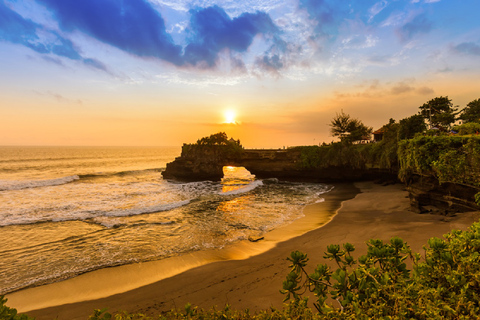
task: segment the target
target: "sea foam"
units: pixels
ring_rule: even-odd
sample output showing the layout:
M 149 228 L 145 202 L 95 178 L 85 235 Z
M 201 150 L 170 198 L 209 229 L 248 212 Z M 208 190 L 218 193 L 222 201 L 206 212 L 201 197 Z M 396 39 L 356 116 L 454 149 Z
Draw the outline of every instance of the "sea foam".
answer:
M 52 186 L 56 186 L 66 184 L 80 179 L 78 175 L 70 176 L 52 179 L 40 180 L 28 180 L 24 181 L 12 180 L 0 180 L 0 191 L 19 190 L 30 188 L 34 188 Z
M 256 180 L 243 187 L 241 187 L 238 189 L 225 192 L 221 192 L 218 194 L 223 195 L 235 195 L 244 193 L 249 192 L 257 188 L 258 187 L 263 185 L 263 182 L 260 180 Z

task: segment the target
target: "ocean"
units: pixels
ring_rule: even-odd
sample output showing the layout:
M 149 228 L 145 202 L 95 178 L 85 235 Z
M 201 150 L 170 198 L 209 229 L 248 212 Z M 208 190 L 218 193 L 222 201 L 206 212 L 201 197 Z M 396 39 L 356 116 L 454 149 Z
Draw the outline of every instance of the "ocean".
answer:
M 80 274 L 102 268 L 162 259 L 202 250 L 221 248 L 250 237 L 260 237 L 267 232 L 290 223 L 303 216 L 303 209 L 306 205 L 322 201 L 322 195 L 333 187 L 325 184 L 287 182 L 274 179 L 257 179 L 243 168 L 225 167 L 222 181 L 181 182 L 164 180 L 161 174 L 167 164 L 181 153 L 180 147 L 0 147 L 0 294 L 10 293 L 21 289 L 64 280 Z

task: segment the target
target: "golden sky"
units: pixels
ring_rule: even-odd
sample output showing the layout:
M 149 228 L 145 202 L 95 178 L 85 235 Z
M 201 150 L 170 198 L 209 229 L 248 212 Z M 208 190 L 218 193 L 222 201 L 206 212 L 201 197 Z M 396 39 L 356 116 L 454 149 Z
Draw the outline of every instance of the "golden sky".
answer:
M 437 96 L 447 96 L 462 109 L 469 102 L 480 97 L 480 21 L 477 16 L 480 6 L 479 0 L 418 0 L 342 1 L 327 0 L 201 1 L 133 0 L 125 1 L 103 0 L 66 1 L 56 0 L 0 0 L 0 145 L 143 145 L 176 146 L 221 131 L 240 140 L 245 147 L 277 147 L 314 144 L 333 141 L 327 124 L 341 110 L 376 129 L 393 118 L 397 121 L 418 112 L 418 106 Z M 225 113 L 228 109 L 235 114 L 234 123 L 227 123 Z

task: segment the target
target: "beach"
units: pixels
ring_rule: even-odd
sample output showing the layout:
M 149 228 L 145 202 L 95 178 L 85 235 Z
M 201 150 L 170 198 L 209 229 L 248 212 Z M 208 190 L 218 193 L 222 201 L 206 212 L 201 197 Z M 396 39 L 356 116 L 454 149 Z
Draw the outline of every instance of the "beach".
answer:
M 384 186 L 368 182 L 335 185 L 334 190 L 322 196 L 326 201 L 305 207 L 305 217 L 296 221 L 292 224 L 275 230 L 265 235 L 265 239 L 254 243 L 242 243 L 233 248 L 220 250 L 212 250 L 200 259 L 204 262 L 180 272 L 172 272 L 174 275 L 152 283 L 106 297 L 32 310 L 28 310 L 28 300 L 33 301 L 36 295 L 29 289 L 8 295 L 9 300 L 8 305 L 39 319 L 87 319 L 94 309 L 108 308 L 109 313 L 119 310 L 150 315 L 175 308 L 182 308 L 187 303 L 207 309 L 214 306 L 221 308 L 227 303 L 234 309 L 248 309 L 252 311 L 273 307 L 281 308 L 283 297 L 279 292 L 288 270 L 288 263 L 286 259 L 292 251 L 297 250 L 307 253 L 310 259 L 307 269 L 313 270 L 316 264 L 325 262 L 322 257 L 327 245 L 332 244 L 352 243 L 356 246 L 355 257 L 366 252 L 366 241 L 372 238 L 388 241 L 393 235 L 403 238 L 411 247 L 413 251 L 423 253 L 422 248 L 430 237 L 440 237 L 453 229 L 466 229 L 480 218 L 480 212 L 459 213 L 455 216 L 423 215 L 410 212 L 408 194 L 401 184 Z M 129 273 L 118 272 L 117 268 L 103 269 L 103 277 L 109 278 L 112 283 L 129 282 Z M 338 213 L 327 224 L 315 220 L 317 210 L 328 210 Z M 38 299 L 50 300 L 50 296 L 37 290 Z M 143 274 L 142 266 L 136 266 L 135 274 Z M 78 277 L 59 283 L 65 285 L 74 282 Z M 208 263 L 208 254 L 213 262 Z

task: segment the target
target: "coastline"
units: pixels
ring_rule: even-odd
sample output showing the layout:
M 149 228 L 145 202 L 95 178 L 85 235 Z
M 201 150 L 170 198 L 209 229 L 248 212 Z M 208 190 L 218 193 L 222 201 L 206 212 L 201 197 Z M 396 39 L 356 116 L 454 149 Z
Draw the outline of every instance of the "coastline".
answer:
M 157 315 L 162 311 L 183 307 L 187 303 L 207 309 L 214 306 L 222 307 L 227 304 L 236 309 L 248 309 L 252 311 L 274 307 L 281 307 L 283 298 L 279 291 L 288 271 L 287 257 L 291 251 L 298 250 L 307 253 L 310 259 L 308 266 L 312 271 L 316 264 L 325 262 L 322 257 L 327 245 L 349 242 L 356 246 L 355 256 L 363 254 L 367 247 L 365 242 L 372 238 L 387 240 L 394 236 L 402 237 L 411 247 L 414 252 L 423 252 L 422 248 L 430 237 L 440 237 L 453 229 L 465 229 L 480 218 L 480 212 L 469 212 L 450 217 L 434 215 L 422 215 L 411 212 L 407 193 L 402 185 L 379 186 L 367 181 L 353 185 L 345 185 L 337 187 L 330 193 L 325 195 L 325 209 L 337 211 L 330 222 L 323 226 L 286 241 L 279 242 L 271 249 L 246 259 L 221 261 L 206 264 L 154 283 L 129 291 L 104 298 L 36 310 L 26 313 L 38 319 L 87 319 L 94 309 L 107 308 L 111 313 L 119 310 L 150 315 Z M 272 232 L 272 239 L 284 236 L 284 231 Z M 307 211 L 314 208 L 309 207 L 306 211 L 306 217 L 310 216 Z M 9 299 L 8 306 L 15 307 Z M 262 245 L 269 242 L 267 236 L 265 241 Z M 121 282 L 126 279 L 116 279 Z
M 360 191 L 350 183 L 336 185 L 331 191 L 320 196 L 325 201 L 305 206 L 303 210 L 304 216 L 287 225 L 271 231 L 264 235 L 264 239 L 258 242 L 242 241 L 229 245 L 222 249 L 215 249 L 190 253 L 157 261 L 146 262 L 101 269 L 86 273 L 70 279 L 41 286 L 20 290 L 6 295 L 8 306 L 16 308 L 21 313 L 34 314 L 30 310 L 60 308 L 64 305 L 83 303 L 125 293 L 177 275 L 202 266 L 216 262 L 234 260 L 244 260 L 271 250 L 280 242 L 288 240 L 306 233 L 327 223 L 333 218 L 342 201 L 352 198 Z M 87 309 L 86 312 L 77 311 L 84 316 L 79 316 L 78 319 L 86 319 L 93 309 Z M 58 319 L 73 319 L 74 313 L 67 317 Z M 43 319 L 51 319 L 57 316 L 47 316 Z M 38 320 L 43 316 L 36 316 Z

